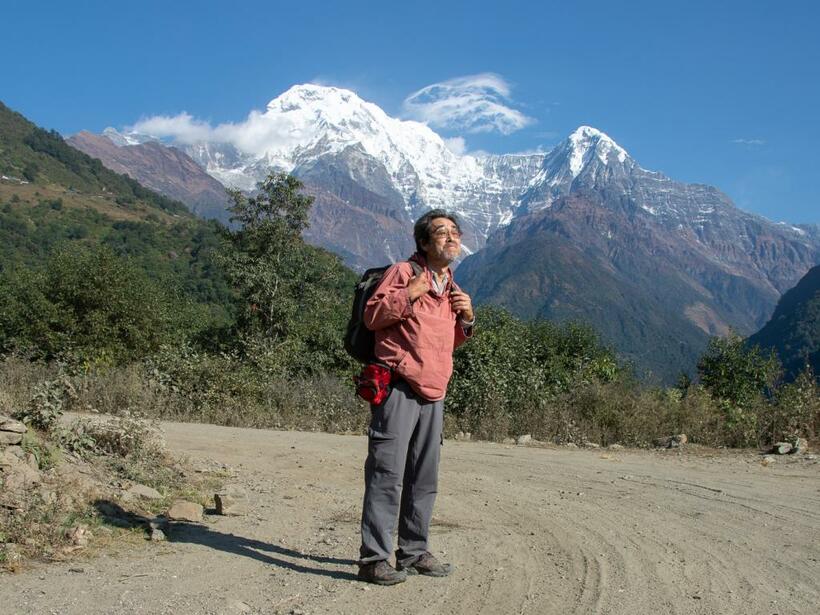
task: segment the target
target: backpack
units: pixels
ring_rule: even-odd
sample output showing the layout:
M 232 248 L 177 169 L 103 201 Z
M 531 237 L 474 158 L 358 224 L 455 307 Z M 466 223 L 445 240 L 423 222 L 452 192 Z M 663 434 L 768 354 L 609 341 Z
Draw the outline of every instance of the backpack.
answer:
M 344 339 L 344 346 L 349 355 L 361 363 L 369 363 L 375 361 L 375 333 L 367 328 L 364 323 L 364 313 L 367 302 L 371 297 L 379 283 L 391 265 L 367 269 L 355 287 L 351 318 L 348 323 Z M 415 261 L 409 261 L 413 269 L 415 275 L 419 275 L 423 270 Z

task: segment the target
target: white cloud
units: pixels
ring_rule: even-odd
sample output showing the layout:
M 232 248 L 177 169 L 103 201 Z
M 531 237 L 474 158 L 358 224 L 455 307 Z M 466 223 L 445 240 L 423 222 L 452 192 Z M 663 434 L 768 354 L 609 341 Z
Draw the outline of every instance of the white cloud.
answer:
M 161 138 L 170 138 L 185 143 L 191 143 L 210 138 L 214 131 L 208 123 L 194 119 L 189 113 L 183 112 L 175 116 L 155 116 L 141 120 L 129 129 L 139 133 Z
M 454 154 L 460 156 L 465 154 L 467 150 L 466 140 L 462 137 L 454 137 L 452 138 L 445 138 L 444 141 L 446 147 Z
M 766 141 L 762 139 L 756 138 L 737 138 L 732 140 L 732 143 L 744 145 L 749 146 L 760 146 L 765 145 Z
M 540 145 L 539 146 L 511 153 L 510 155 L 526 156 L 531 155 L 539 155 L 544 154 L 550 151 L 552 149 Z
M 499 132 L 506 135 L 521 129 L 536 121 L 511 107 L 509 84 L 500 76 L 492 73 L 482 74 L 460 77 L 426 86 L 407 97 L 402 105 L 405 116 L 424 122 L 433 127 L 460 130 L 470 133 Z
M 291 142 L 298 142 L 300 136 L 288 120 L 257 110 L 252 110 L 244 121 L 236 123 L 225 123 L 214 126 L 205 121 L 196 119 L 186 112 L 173 116 L 155 116 L 141 120 L 132 126 L 127 127 L 128 130 L 162 139 L 170 139 L 176 143 L 188 145 L 203 141 L 207 141 L 232 144 L 241 152 L 262 155 L 272 142 L 286 146 Z

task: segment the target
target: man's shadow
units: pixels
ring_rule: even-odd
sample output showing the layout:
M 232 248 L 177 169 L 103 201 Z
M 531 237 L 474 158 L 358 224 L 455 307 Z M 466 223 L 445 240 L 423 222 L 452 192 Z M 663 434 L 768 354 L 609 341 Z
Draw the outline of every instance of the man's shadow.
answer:
M 357 580 L 357 576 L 352 573 L 308 566 L 273 557 L 269 553 L 325 564 L 352 566 L 356 564 L 354 560 L 307 554 L 277 545 L 226 533 L 219 532 L 201 524 L 185 522 L 169 522 L 166 531 L 169 542 L 198 544 L 226 552 L 251 558 L 258 561 L 297 572 L 329 577 L 340 580 Z M 107 524 L 132 528 L 141 527 L 149 530 L 154 519 L 127 511 L 118 504 L 109 500 L 97 500 L 94 504 L 100 518 Z

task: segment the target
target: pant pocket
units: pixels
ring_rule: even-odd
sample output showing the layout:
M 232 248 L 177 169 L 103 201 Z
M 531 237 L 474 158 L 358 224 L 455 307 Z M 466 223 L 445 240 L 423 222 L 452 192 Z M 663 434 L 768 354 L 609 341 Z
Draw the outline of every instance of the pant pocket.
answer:
M 372 469 L 377 472 L 382 473 L 392 474 L 396 473 L 396 436 L 370 428 L 368 430 L 368 452 Z

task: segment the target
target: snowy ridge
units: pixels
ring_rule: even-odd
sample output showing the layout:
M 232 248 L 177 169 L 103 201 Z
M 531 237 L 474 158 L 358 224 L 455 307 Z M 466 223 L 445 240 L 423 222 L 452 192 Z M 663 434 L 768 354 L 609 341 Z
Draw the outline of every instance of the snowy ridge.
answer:
M 473 250 L 480 248 L 489 233 L 512 220 L 523 208 L 531 210 L 549 206 L 555 197 L 569 192 L 575 180 L 586 175 L 596 178 L 607 166 L 637 167 L 624 149 L 602 132 L 589 126 L 580 126 L 570 137 L 546 154 L 473 156 L 456 154 L 448 148 L 443 138 L 423 123 L 390 117 L 377 105 L 363 100 L 353 92 L 342 88 L 306 84 L 294 86 L 269 102 L 264 111 L 253 111 L 243 124 L 224 125 L 212 130 L 207 141 L 179 145 L 212 176 L 228 187 L 251 191 L 272 169 L 293 173 L 328 156 L 343 156 L 348 148 L 355 147 L 383 167 L 392 185 L 404 201 L 404 207 L 409 220 L 430 207 L 442 207 L 457 212 L 465 222 L 467 248 Z M 120 146 L 141 143 L 156 138 L 149 135 L 107 129 L 104 134 Z
M 568 139 L 572 147 L 572 152 L 570 156 L 570 168 L 573 177 L 577 177 L 588 162 L 590 157 L 594 155 L 605 165 L 609 162 L 610 155 L 614 154 L 619 163 L 624 163 L 628 156 L 627 152 L 604 133 L 594 128 L 587 126 L 580 126 Z

